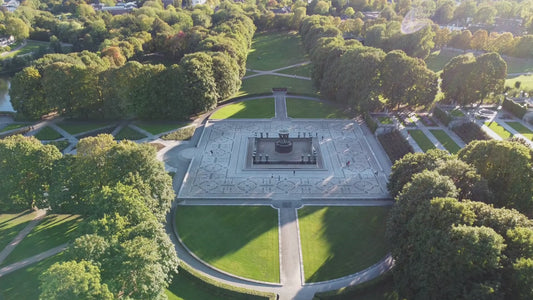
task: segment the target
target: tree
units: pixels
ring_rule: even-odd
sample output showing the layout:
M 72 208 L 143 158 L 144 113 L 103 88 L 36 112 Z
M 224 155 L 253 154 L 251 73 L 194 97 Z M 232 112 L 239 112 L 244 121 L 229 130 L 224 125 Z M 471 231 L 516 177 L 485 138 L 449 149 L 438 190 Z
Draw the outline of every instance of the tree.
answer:
M 61 263 L 56 263 L 40 276 L 41 283 L 40 287 L 41 291 L 40 299 L 114 299 L 106 284 L 101 283 L 100 272 L 99 268 L 86 261 L 77 262 L 73 261 L 69 261 Z
M 216 92 L 218 95 L 220 100 L 226 99 L 233 95 L 240 89 L 241 83 L 239 72 L 239 67 L 235 60 L 231 59 L 228 55 L 223 52 L 217 52 L 212 54 L 212 61 L 213 75 L 215 80 L 216 88 Z
M 533 201 L 531 195 L 533 187 L 533 180 L 532 159 L 531 150 L 527 147 L 521 144 L 515 142 L 501 141 L 475 141 L 469 144 L 458 153 L 458 157 L 462 160 L 475 166 L 479 174 L 488 181 L 488 185 L 491 191 L 494 195 L 494 201 L 497 206 L 515 208 L 527 215 L 533 215 Z
M 28 67 L 15 74 L 11 82 L 10 94 L 13 107 L 17 112 L 31 119 L 37 119 L 44 115 L 53 111 L 54 107 L 46 99 L 43 92 L 42 81 L 42 77 L 38 70 L 34 67 Z
M 193 99 L 192 110 L 195 113 L 207 111 L 212 109 L 216 105 L 219 95 L 217 94 L 215 78 L 213 72 L 213 60 L 208 54 L 200 52 L 190 54 L 186 54 L 180 63 L 183 71 L 183 77 L 185 78 L 184 91 L 184 95 L 186 98 Z
M 488 32 L 485 30 L 477 30 L 473 35 L 470 44 L 472 49 L 479 50 L 484 50 L 488 41 Z
M 40 141 L 33 137 L 24 137 L 19 135 L 15 135 L 0 140 L 0 178 L 3 178 L 0 182 L 0 206 L 2 211 L 18 211 L 26 209 L 31 209 L 35 206 L 43 208 L 47 208 L 47 195 L 52 175 L 52 167 L 57 160 L 61 158 L 61 154 L 55 146 L 49 145 L 42 145 Z
M 23 40 L 29 37 L 30 26 L 29 26 L 22 20 L 18 18 L 12 17 L 10 17 L 6 19 L 5 23 L 6 29 L 6 33 L 9 35 L 13 35 L 16 40 L 19 41 Z
M 386 54 L 380 69 L 381 81 L 383 96 L 388 99 L 387 104 L 392 107 L 406 104 L 411 106 L 426 105 L 433 102 L 438 86 L 436 73 L 428 69 L 423 61 L 418 59 L 409 57 L 402 51 L 395 50 Z
M 513 265 L 513 271 L 512 276 L 514 285 L 513 285 L 511 290 L 513 295 L 516 299 L 531 299 L 533 296 L 533 259 L 524 257 L 517 260 Z

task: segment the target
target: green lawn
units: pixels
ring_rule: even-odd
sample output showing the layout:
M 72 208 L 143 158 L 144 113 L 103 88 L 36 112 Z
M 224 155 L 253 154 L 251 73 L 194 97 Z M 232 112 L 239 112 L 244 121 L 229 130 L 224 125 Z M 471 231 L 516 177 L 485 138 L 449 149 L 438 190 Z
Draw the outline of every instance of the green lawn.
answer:
M 287 109 L 287 113 L 289 117 L 294 118 L 312 118 L 335 119 L 344 119 L 348 117 L 344 113 L 333 106 L 323 102 L 311 100 L 292 98 L 286 98 Z
M 310 206 L 298 210 L 300 234 L 305 276 L 305 282 L 315 282 L 329 280 L 342 277 L 365 269 L 381 260 L 389 252 L 385 236 L 386 220 L 390 207 L 318 207 Z
M 178 232 L 182 240 L 188 248 L 203 260 L 217 268 L 240 276 L 257 280 L 272 282 L 280 282 L 279 257 L 278 221 L 277 211 L 270 207 L 250 206 L 180 206 L 177 211 L 176 224 Z
M 360 300 L 401 300 L 395 291 L 392 272 L 388 272 L 378 277 L 366 282 L 338 290 L 337 290 L 314 294 L 321 300 L 351 300 L 355 299 Z
M 301 43 L 301 39 L 297 33 L 281 32 L 276 32 L 272 33 L 260 33 L 254 36 L 252 43 L 252 47 L 247 58 L 247 68 L 254 70 L 271 70 L 287 66 L 306 61 L 307 59 Z
M 462 111 L 458 109 L 454 109 L 449 112 L 450 116 L 460 118 L 458 117 L 463 117 L 465 116 L 463 112 Z
M 85 122 L 67 121 L 63 121 L 65 122 L 61 122 L 57 123 L 57 125 L 69 133 L 73 135 L 79 134 L 80 133 L 92 131 L 110 125 L 110 123 L 108 122 Z
M 425 60 L 426 64 L 428 68 L 436 72 L 440 72 L 444 67 L 453 57 L 464 54 L 462 51 L 457 51 L 444 49 L 431 53 Z M 509 57 L 501 57 L 506 61 L 507 65 L 507 74 L 518 73 L 533 72 L 533 59 L 528 59 Z
M 33 52 L 37 51 L 40 46 L 43 46 L 48 47 L 50 43 L 46 42 L 30 40 L 25 41 L 27 42 L 26 46 L 5 56 L 0 57 L 0 61 L 8 58 L 12 58 L 18 55 L 22 55 Z M 11 47 L 13 49 L 17 47 L 14 45 Z
M 60 152 L 64 150 L 70 145 L 69 141 L 65 140 L 60 140 L 62 141 L 52 141 L 47 143 L 47 144 L 56 146 Z
M 444 130 L 432 129 L 434 130 L 430 129 L 430 131 L 437 139 L 450 153 L 454 154 L 458 152 L 461 148 L 455 142 Z
M 68 242 L 76 238 L 78 233 L 76 229 L 81 221 L 81 217 L 74 215 L 48 215 L 25 237 L 15 249 L 6 259 L 1 265 L 7 265 L 16 262 L 22 259 L 27 258 Z
M 272 92 L 272 88 L 281 87 L 287 88 L 289 93 L 316 95 L 316 91 L 313 86 L 311 81 L 307 80 L 292 78 L 283 77 L 272 75 L 266 75 L 249 78 L 242 81 L 242 85 L 240 91 L 234 97 L 248 95 L 270 93 Z
M 123 139 L 132 140 L 138 140 L 146 137 L 145 135 L 129 127 L 130 126 L 126 126 L 120 130 L 115 137 L 116 140 L 125 140 Z
M 421 130 L 416 129 L 414 130 L 408 130 L 408 131 L 410 135 L 425 153 L 428 150 L 436 148 L 435 147 L 435 146 L 431 141 Z
M 0 251 L 12 241 L 19 232 L 21 230 L 35 217 L 35 212 L 25 211 L 20 213 L 14 214 L 0 214 Z
M 516 77 L 510 78 L 505 80 L 505 86 L 509 87 L 514 88 L 515 82 L 519 81 L 521 82 L 520 89 L 529 91 L 533 90 L 533 75 L 522 75 Z
M 224 119 L 233 118 L 237 119 L 248 118 L 271 118 L 275 116 L 275 106 L 273 98 L 263 98 L 261 99 L 248 100 L 236 103 L 225 105 L 227 106 L 222 107 L 213 113 L 210 118 L 213 119 Z
M 507 130 L 496 122 L 490 121 L 492 122 L 485 122 L 485 125 L 497 134 L 503 139 L 506 139 L 512 137 L 512 134 Z
M 54 140 L 64 137 L 54 129 L 48 126 L 47 126 L 43 128 L 36 134 L 35 133 L 35 137 L 40 140 Z
M 391 118 L 387 116 L 382 116 L 377 118 L 380 123 L 383 124 L 392 124 L 393 122 Z
M 312 64 L 310 62 L 309 64 L 302 66 L 294 67 L 289 69 L 281 70 L 283 71 L 278 71 L 278 73 L 293 75 L 308 77 L 311 77 Z
M 31 265 L 25 268 L 16 271 L 5 276 L 0 277 L 0 299 L 13 300 L 23 299 L 28 300 L 34 300 L 38 299 L 40 294 L 39 285 L 40 285 L 39 276 L 47 270 L 52 264 L 65 260 L 63 252 Z
M 156 135 L 162 133 L 171 131 L 185 126 L 189 124 L 190 123 L 182 122 L 153 122 L 143 121 L 139 121 L 134 123 L 134 125 L 152 134 Z
M 508 125 L 514 129 L 526 138 L 530 140 L 532 140 L 533 138 L 533 131 L 532 131 L 519 122 L 506 122 L 507 124 Z
M 28 126 L 29 125 L 31 125 L 27 123 L 21 124 L 22 123 L 18 123 L 14 124 L 10 124 L 0 130 L 0 132 L 4 132 Z

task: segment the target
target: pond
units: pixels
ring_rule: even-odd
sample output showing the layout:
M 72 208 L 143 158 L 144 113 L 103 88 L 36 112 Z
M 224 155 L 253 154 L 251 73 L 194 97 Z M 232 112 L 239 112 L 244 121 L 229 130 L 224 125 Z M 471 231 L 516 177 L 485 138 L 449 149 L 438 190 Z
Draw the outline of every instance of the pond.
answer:
M 10 79 L 8 78 L 1 78 L 0 76 L 0 112 L 14 112 L 14 110 L 11 104 L 10 99 L 9 93 L 10 83 Z

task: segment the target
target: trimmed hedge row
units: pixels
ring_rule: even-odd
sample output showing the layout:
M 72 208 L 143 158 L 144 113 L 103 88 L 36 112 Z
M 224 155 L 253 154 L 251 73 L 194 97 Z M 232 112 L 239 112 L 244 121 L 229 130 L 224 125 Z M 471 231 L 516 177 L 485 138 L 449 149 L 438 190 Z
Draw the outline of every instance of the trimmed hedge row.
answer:
M 474 140 L 491 140 L 490 136 L 485 133 L 477 124 L 470 122 L 455 127 L 451 129 L 467 144 Z
M 527 108 L 513 101 L 508 99 L 504 99 L 502 106 L 505 110 L 517 117 L 521 119 L 527 112 Z
M 394 131 L 380 135 L 379 134 L 378 139 L 389 157 L 392 163 L 401 158 L 408 153 L 413 153 L 414 151 L 412 147 L 399 131 L 395 130 Z
M 172 132 L 162 136 L 161 139 L 166 140 L 187 140 L 191 138 L 193 136 L 196 129 L 196 126 L 187 126 L 189 127 L 180 128 Z
M 448 113 L 437 106 L 436 106 L 433 111 L 433 115 L 445 125 L 447 126 L 452 120 L 452 118 Z
M 320 292 L 315 294 L 313 300 L 343 300 L 365 298 L 369 295 L 375 296 L 377 290 L 382 295 L 387 293 L 388 299 L 398 299 L 397 294 L 394 292 L 392 272 L 388 272 L 369 281 L 357 285 L 326 292 Z
M 377 131 L 378 125 L 376 121 L 369 115 L 371 114 L 365 113 L 364 114 L 364 119 L 368 127 L 372 133 L 375 133 L 376 129 Z

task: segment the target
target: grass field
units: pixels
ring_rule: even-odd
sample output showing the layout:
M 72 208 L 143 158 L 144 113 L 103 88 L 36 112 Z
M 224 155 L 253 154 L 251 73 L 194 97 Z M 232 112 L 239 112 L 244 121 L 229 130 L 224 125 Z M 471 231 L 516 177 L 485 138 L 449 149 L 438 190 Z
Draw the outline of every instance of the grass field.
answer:
M 296 33 L 282 32 L 277 32 L 273 33 L 260 33 L 253 37 L 252 48 L 249 53 L 247 59 L 247 68 L 254 70 L 270 70 L 279 68 L 302 62 L 307 60 L 304 50 L 302 46 L 300 37 Z
M 286 98 L 287 109 L 287 113 L 289 117 L 294 118 L 312 118 L 335 119 L 344 119 L 348 117 L 344 113 L 333 106 L 326 103 L 321 102 L 317 101 L 293 98 Z
M 443 130 L 433 129 L 435 130 L 430 130 L 430 131 L 437 139 L 451 154 L 455 154 L 456 153 L 461 149 L 449 135 Z
M 269 207 L 249 206 L 236 207 L 222 206 L 181 206 L 177 211 L 176 224 L 178 232 L 182 240 L 188 248 L 203 260 L 217 268 L 243 277 L 270 282 L 280 282 L 279 259 L 278 221 L 277 211 Z
M 311 77 L 312 64 L 307 64 L 307 65 L 295 67 L 288 69 L 280 71 L 277 72 L 279 73 L 293 75 L 308 77 Z
M 393 122 L 391 118 L 387 116 L 380 116 L 382 117 L 377 117 L 378 121 L 382 124 L 392 124 Z
M 81 220 L 80 216 L 72 215 L 48 215 L 25 237 L 15 249 L 6 259 L 1 265 L 7 265 L 40 253 L 70 241 L 75 238 L 78 234 L 76 230 Z
M 376 263 L 386 255 L 388 248 L 385 237 L 386 220 L 390 207 L 320 207 L 308 206 L 298 210 L 300 232 L 305 278 L 305 282 L 315 282 L 339 278 L 365 269 Z
M 75 135 L 81 133 L 95 130 L 110 125 L 110 123 L 106 122 L 83 122 L 67 121 L 63 121 L 65 122 L 61 122 L 57 123 L 57 125 L 69 133 L 73 135 Z
M 532 131 L 519 122 L 506 122 L 507 124 L 508 125 L 514 129 L 526 138 L 530 140 L 532 140 L 533 138 L 533 131 Z
M 239 92 L 234 97 L 248 95 L 270 93 L 272 92 L 272 88 L 279 87 L 286 87 L 289 93 L 316 95 L 316 90 L 314 89 L 311 81 L 293 78 L 282 77 L 273 75 L 265 75 L 263 76 L 258 76 L 243 80 L 241 88 Z
M 21 124 L 22 123 L 17 123 L 15 124 L 10 124 L 1 129 L 0 128 L 0 132 L 6 132 L 11 130 L 21 128 L 29 125 L 31 125 L 27 123 Z
M 14 214 L 0 214 L 0 251 L 12 241 L 15 237 L 35 216 L 35 212 L 25 211 L 20 213 Z
M 219 109 L 212 114 L 210 118 L 213 119 L 224 119 L 233 118 L 237 119 L 241 118 L 271 118 L 275 116 L 275 106 L 273 98 L 264 98 L 258 99 L 244 101 L 227 105 Z
M 428 68 L 436 72 L 440 72 L 444 67 L 453 57 L 464 54 L 462 51 L 457 51 L 445 49 L 431 53 L 425 61 Z M 503 57 L 507 64 L 507 73 L 509 74 L 518 73 L 533 72 L 533 59 L 528 59 L 509 57 Z
M 139 121 L 134 123 L 134 125 L 152 134 L 156 135 L 162 133 L 171 131 L 185 126 L 189 124 L 190 123 L 184 122 L 153 122 Z
M 505 86 L 510 86 L 508 87 L 514 88 L 515 82 L 519 81 L 521 82 L 520 89 L 529 91 L 533 90 L 533 75 L 523 75 L 515 77 L 506 79 L 505 82 Z
M 40 290 L 39 289 L 40 282 L 38 277 L 54 263 L 65 260 L 64 254 L 60 253 L 58 254 L 31 265 L 25 268 L 16 271 L 0 278 L 0 299 L 13 300 L 21 299 L 30 300 L 35 300 L 39 299 Z
M 414 130 L 408 130 L 409 134 L 415 141 L 425 153 L 428 150 L 436 148 L 435 147 L 435 146 L 431 141 L 421 130 L 416 129 Z
M 38 50 L 39 47 L 43 46 L 48 47 L 50 43 L 46 42 L 30 40 L 26 40 L 26 45 L 22 48 L 18 50 L 8 54 L 0 57 L 0 60 L 9 59 L 7 58 L 12 58 L 18 55 L 23 55 L 29 53 L 31 53 Z M 16 46 L 12 45 L 15 46 L 10 48 L 16 48 Z
M 497 134 L 503 139 L 506 139 L 512 137 L 512 134 L 507 130 L 496 122 L 485 122 L 485 125 Z
M 115 137 L 116 140 L 125 140 L 123 139 L 132 140 L 138 140 L 146 137 L 145 135 L 133 129 L 128 126 L 122 128 Z
M 47 126 L 43 128 L 36 134 L 35 133 L 35 137 L 40 140 L 54 140 L 64 137 L 54 129 L 48 126 Z

